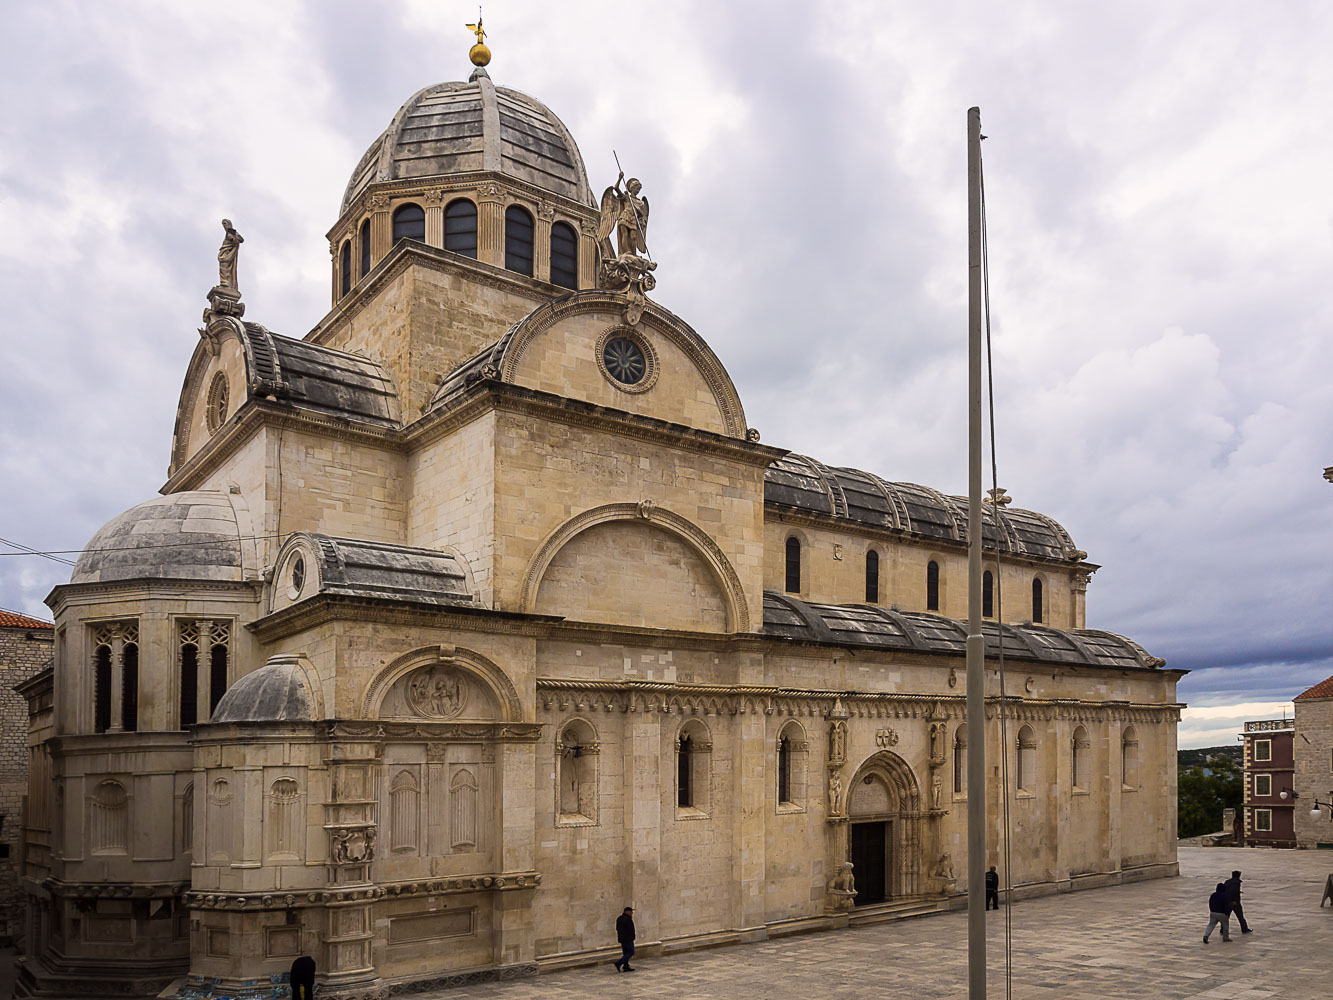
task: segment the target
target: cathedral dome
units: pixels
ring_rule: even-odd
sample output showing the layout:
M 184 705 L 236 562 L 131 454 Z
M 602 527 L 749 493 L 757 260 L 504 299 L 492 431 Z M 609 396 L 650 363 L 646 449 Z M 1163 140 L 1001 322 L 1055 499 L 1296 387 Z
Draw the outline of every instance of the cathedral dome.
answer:
M 219 491 L 190 491 L 167 495 L 142 503 L 111 519 L 93 536 L 78 559 L 70 581 L 74 584 L 103 583 L 136 579 L 181 579 L 219 581 L 243 581 L 243 556 L 250 543 L 249 532 L 241 529 L 245 509 L 240 497 Z
M 262 667 L 244 676 L 229 688 L 219 702 L 210 719 L 212 723 L 311 721 L 314 701 L 307 677 L 296 656 L 281 654 L 272 658 Z
M 388 127 L 371 145 L 355 169 L 345 191 L 340 212 L 344 212 L 372 184 L 426 179 L 485 171 L 497 172 L 526 185 L 588 206 L 593 204 L 583 160 L 574 139 L 562 122 L 545 105 L 518 91 L 495 86 L 483 70 L 476 71 L 468 82 L 446 82 L 417 91 L 397 112 Z

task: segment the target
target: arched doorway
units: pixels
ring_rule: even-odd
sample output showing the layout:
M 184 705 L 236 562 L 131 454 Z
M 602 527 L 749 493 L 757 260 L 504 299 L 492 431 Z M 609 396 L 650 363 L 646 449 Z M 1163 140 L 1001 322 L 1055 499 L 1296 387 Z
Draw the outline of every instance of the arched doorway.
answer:
M 882 751 L 867 759 L 858 770 L 851 784 L 848 806 L 849 828 L 847 860 L 852 861 L 857 892 L 856 905 L 863 906 L 920 894 L 921 807 L 919 787 L 914 774 L 903 759 L 888 751 Z

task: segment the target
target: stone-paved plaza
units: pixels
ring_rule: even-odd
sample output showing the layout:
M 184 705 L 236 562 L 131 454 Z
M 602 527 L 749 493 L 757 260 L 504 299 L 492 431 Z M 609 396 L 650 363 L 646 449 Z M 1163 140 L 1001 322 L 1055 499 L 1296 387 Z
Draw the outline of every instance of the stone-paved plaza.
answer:
M 1106 998 L 1279 998 L 1305 1000 L 1333 993 L 1333 907 L 1318 908 L 1324 882 L 1333 871 L 1333 852 L 1181 848 L 1181 877 L 1021 901 L 1013 906 L 1013 996 L 1025 1000 L 1102 1000 Z M 480 985 L 434 995 L 459 1000 L 546 1000 L 581 997 L 670 997 L 679 1000 L 751 1000 L 786 997 L 966 998 L 966 916 L 956 912 L 856 929 L 786 938 L 756 944 L 636 959 L 637 974 L 617 974 L 609 963 L 503 984 Z M 1209 892 L 1235 868 L 1245 872 L 1246 916 L 1255 933 L 1202 942 Z M 1004 998 L 1002 911 L 989 913 L 990 997 Z

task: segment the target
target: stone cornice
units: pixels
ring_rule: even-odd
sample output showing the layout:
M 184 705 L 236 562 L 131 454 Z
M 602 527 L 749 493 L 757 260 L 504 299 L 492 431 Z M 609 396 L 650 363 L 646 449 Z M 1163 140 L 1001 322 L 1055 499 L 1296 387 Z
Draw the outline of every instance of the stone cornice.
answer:
M 364 720 L 339 720 L 324 723 L 324 731 L 330 741 L 379 741 L 391 739 L 408 740 L 484 740 L 508 742 L 534 742 L 540 737 L 542 724 L 511 722 L 459 722 L 455 723 Z
M 367 276 L 359 281 L 302 339 L 322 346 L 334 332 L 374 301 L 381 289 L 414 266 L 421 266 L 433 271 L 462 274 L 476 284 L 518 294 L 534 300 L 534 309 L 547 300 L 569 293 L 567 289 L 413 240 L 399 240 L 375 266 Z
M 371 902 L 389 897 L 431 896 L 470 893 L 481 891 L 511 891 L 535 888 L 541 884 L 543 876 L 539 871 L 524 871 L 384 883 L 343 888 L 322 888 L 317 890 L 236 892 L 232 891 L 193 891 L 185 893 L 186 904 L 195 909 L 238 911 L 260 911 Z
M 834 514 L 825 514 L 771 501 L 765 499 L 765 520 L 769 521 L 837 532 L 865 538 L 909 544 L 928 549 L 938 549 L 966 553 L 969 544 L 964 540 L 946 539 L 923 535 L 900 528 L 880 528 Z M 1069 571 L 1080 571 L 1090 574 L 1095 573 L 1102 565 L 1089 562 L 1048 558 L 1026 553 L 997 552 L 993 547 L 985 547 L 987 557 L 999 556 L 1007 564 L 1027 564 L 1037 566 L 1054 566 Z
M 132 883 L 64 881 L 53 876 L 42 880 L 41 885 L 54 896 L 86 900 L 109 899 L 132 899 L 180 897 L 186 894 L 190 886 L 189 880 L 172 880 L 160 882 L 137 881 Z
M 925 720 L 963 719 L 966 696 L 786 688 L 751 685 L 679 684 L 667 682 L 582 680 L 540 677 L 535 682 L 542 710 L 559 710 L 724 715 L 751 714 L 804 716 L 826 718 L 839 700 L 852 718 L 917 718 Z M 1008 719 L 1032 718 L 1089 721 L 1178 721 L 1181 703 L 1100 702 L 1087 699 L 1052 699 L 991 696 L 986 699 L 988 720 L 1003 702 Z
M 259 602 L 263 584 L 259 581 L 216 581 L 183 579 L 140 578 L 130 580 L 77 584 L 63 584 L 55 586 L 45 601 L 57 618 L 74 605 L 95 604 L 102 600 L 114 600 L 118 602 L 189 600 L 194 599 L 201 593 L 223 594 L 231 591 L 238 599 L 254 602 Z M 135 616 L 117 613 L 118 618 Z M 188 589 L 188 594 L 180 593 Z

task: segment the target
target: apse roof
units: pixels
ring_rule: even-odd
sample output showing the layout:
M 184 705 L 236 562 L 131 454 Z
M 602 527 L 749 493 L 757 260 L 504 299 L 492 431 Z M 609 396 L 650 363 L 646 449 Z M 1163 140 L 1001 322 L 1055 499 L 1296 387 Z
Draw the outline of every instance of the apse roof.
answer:
M 872 605 L 837 605 L 806 602 L 785 594 L 765 592 L 763 633 L 770 637 L 847 647 L 959 656 L 965 655 L 966 629 L 963 623 L 934 613 L 898 611 Z M 1067 631 L 1036 624 L 1003 624 L 988 620 L 982 624 L 987 657 L 997 656 L 1002 641 L 1006 658 L 1065 665 L 1131 669 L 1156 669 L 1166 662 L 1149 654 L 1129 638 L 1100 630 L 1080 629 Z
M 454 556 L 438 550 L 315 534 L 310 537 L 320 555 L 320 592 L 359 597 L 403 600 L 436 604 L 471 603 L 465 571 Z
M 830 467 L 808 456 L 790 454 L 770 465 L 765 476 L 765 502 L 880 529 L 897 530 L 925 538 L 967 543 L 967 499 L 947 495 L 918 484 L 888 481 L 857 469 Z M 1035 511 L 1003 507 L 997 531 L 994 504 L 984 504 L 982 533 L 984 546 L 1010 554 L 1070 562 L 1085 560 L 1087 555 L 1076 547 L 1068 532 L 1054 520 Z
M 593 204 L 583 161 L 572 135 L 550 109 L 530 96 L 508 88 L 495 86 L 484 71 L 479 71 L 467 82 L 445 82 L 419 90 L 400 108 L 385 131 L 370 145 L 348 181 L 340 211 L 346 211 L 361 193 L 373 183 L 441 177 L 479 171 L 494 171 L 582 204 Z
M 369 359 L 277 334 L 258 324 L 246 322 L 244 326 L 249 359 L 251 363 L 252 395 L 268 395 L 327 415 L 385 426 L 397 426 L 397 393 L 391 378 L 384 368 Z

